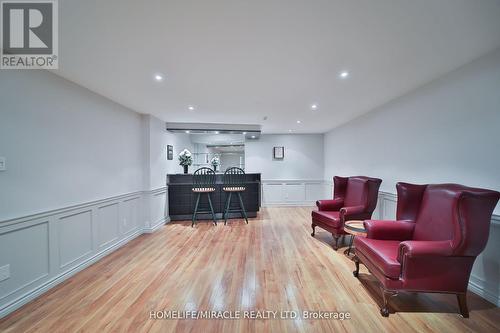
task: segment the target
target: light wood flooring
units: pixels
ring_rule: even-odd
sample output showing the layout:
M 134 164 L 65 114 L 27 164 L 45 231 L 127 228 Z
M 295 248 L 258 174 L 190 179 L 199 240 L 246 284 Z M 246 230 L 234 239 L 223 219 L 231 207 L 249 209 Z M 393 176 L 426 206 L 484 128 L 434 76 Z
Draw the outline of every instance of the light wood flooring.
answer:
M 266 208 L 247 225 L 241 220 L 230 220 L 227 225 L 212 226 L 209 221 L 199 223 L 196 228 L 191 228 L 190 221 L 168 224 L 152 234 L 139 237 L 0 321 L 0 332 L 257 332 L 498 332 L 500 328 L 500 309 L 476 295 L 469 292 L 470 319 L 459 318 L 455 295 L 423 294 L 401 294 L 390 301 L 394 312 L 387 319 L 379 315 L 380 291 L 377 283 L 362 265 L 359 280 L 353 277 L 354 263 L 343 254 L 343 248 L 336 252 L 331 248 L 333 240 L 330 234 L 318 228 L 315 239 L 310 236 L 310 207 L 296 208 Z M 189 320 L 150 320 L 150 312 L 164 310 L 241 310 L 348 311 L 352 318 L 347 320 L 308 320 L 299 318 L 292 320 L 265 319 Z

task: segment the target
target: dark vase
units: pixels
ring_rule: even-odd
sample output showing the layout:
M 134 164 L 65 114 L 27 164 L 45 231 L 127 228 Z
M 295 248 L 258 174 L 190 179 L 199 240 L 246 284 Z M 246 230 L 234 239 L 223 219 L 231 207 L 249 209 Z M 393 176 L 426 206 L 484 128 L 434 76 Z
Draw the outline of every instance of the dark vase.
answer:
M 188 165 L 184 165 L 183 168 L 184 166 L 184 174 L 188 174 Z

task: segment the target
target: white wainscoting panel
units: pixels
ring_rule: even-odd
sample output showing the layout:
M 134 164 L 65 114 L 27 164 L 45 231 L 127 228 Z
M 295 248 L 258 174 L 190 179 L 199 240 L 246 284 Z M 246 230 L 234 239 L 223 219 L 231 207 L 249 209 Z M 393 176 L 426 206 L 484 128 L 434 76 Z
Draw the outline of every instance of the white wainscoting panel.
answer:
M 38 283 L 49 275 L 49 247 L 47 241 L 49 237 L 49 225 L 48 220 L 37 220 L 32 223 L 23 223 L 19 229 L 8 228 L 5 230 L 0 230 L 0 266 L 10 265 L 10 278 L 0 282 L 0 304 L 8 302 L 15 298 L 16 294 L 20 293 Z
M 107 246 L 117 240 L 119 236 L 119 202 L 108 204 L 97 208 L 97 212 L 98 222 L 96 226 L 98 233 L 97 232 L 98 246 L 99 248 L 103 248 Z
M 124 200 L 121 204 L 121 208 L 120 210 L 121 214 L 120 218 L 121 222 L 121 235 L 128 235 L 133 232 L 138 230 L 138 228 L 142 228 L 141 221 L 141 217 L 140 213 L 141 213 L 140 207 L 141 201 L 141 197 L 137 196 L 130 199 Z
M 131 240 L 144 232 L 152 232 L 166 222 L 166 187 L 151 191 L 141 191 L 74 206 L 15 219 L 0 222 L 0 267 L 10 264 L 10 277 L 0 282 L 0 318 L 13 311 Z M 149 217 L 152 217 L 155 224 L 153 229 L 149 224 Z
M 331 198 L 329 192 L 330 186 L 327 182 L 320 180 L 264 180 L 262 183 L 262 206 L 277 206 L 281 205 L 286 206 L 305 206 L 314 205 L 317 200 L 322 199 Z
M 59 268 L 64 269 L 75 262 L 91 254 L 93 249 L 92 220 L 92 209 L 84 209 L 84 210 L 76 213 L 66 214 L 57 218 L 58 241 L 59 257 L 58 255 Z

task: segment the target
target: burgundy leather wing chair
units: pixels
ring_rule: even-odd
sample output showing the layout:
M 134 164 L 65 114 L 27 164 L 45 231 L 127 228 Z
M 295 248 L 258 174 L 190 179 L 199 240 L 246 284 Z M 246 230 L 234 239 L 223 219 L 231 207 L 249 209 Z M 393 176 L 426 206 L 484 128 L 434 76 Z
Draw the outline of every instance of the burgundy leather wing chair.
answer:
M 318 209 L 312 212 L 312 232 L 311 236 L 315 237 L 315 227 L 318 226 L 332 233 L 335 240 L 334 250 L 338 250 L 338 241 L 340 237 L 345 234 L 344 229 L 344 222 L 351 220 L 361 220 L 370 219 L 377 203 L 379 187 L 382 181 L 381 179 L 362 176 L 346 177 L 334 176 L 334 196 L 333 200 L 320 200 L 316 202 Z
M 359 262 L 363 263 L 368 269 L 382 284 L 383 299 L 382 316 L 389 316 L 388 299 L 399 291 L 450 293 L 456 294 L 462 316 L 467 318 L 469 314 L 466 301 L 466 293 L 470 275 L 475 259 L 484 249 L 488 240 L 491 216 L 500 196 L 499 192 L 453 184 L 416 185 L 405 183 L 397 183 L 398 196 L 397 209 L 397 221 L 385 221 L 369 220 L 364 222 L 368 237 L 356 237 L 354 241 L 356 254 L 355 261 L 356 269 L 353 273 L 356 278 L 359 272 Z

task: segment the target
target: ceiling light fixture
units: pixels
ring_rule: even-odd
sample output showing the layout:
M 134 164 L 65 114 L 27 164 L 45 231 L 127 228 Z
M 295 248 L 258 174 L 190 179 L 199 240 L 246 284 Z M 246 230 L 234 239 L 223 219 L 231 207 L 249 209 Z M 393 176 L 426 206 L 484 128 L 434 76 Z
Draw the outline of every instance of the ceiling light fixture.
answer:
M 189 107 L 188 105 L 188 110 L 193 111 L 195 109 L 194 106 L 190 105 Z
M 313 111 L 318 109 L 318 105 L 317 104 L 313 104 L 312 106 L 311 104 L 311 110 L 313 110 Z
M 248 133 L 246 132 L 241 133 L 244 135 L 245 135 Z
M 340 72 L 339 76 L 340 78 L 344 78 L 344 79 L 348 77 L 350 76 L 348 75 L 350 75 L 348 71 L 343 71 L 341 72 Z
M 299 120 L 296 121 L 298 125 L 299 124 L 302 122 Z
M 215 131 L 215 134 L 219 134 L 219 131 Z
M 156 74 L 155 73 L 154 78 L 157 82 L 160 82 L 164 80 L 164 76 L 161 74 Z
M 254 135 L 252 135 L 251 138 L 254 139 L 257 137 Z
M 292 131 L 292 129 L 287 130 L 291 133 Z
M 188 134 L 191 132 L 188 130 L 186 130 L 185 133 Z

